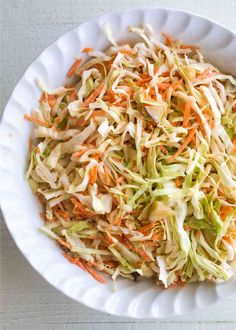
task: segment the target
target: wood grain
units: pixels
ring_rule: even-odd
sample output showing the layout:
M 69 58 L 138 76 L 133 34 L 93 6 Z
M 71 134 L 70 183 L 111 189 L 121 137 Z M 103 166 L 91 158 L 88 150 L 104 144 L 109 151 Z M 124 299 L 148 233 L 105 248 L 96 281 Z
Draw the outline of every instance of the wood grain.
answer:
M 100 313 L 74 302 L 54 289 L 32 269 L 16 247 L 1 219 L 1 297 L 2 325 L 4 329 L 33 329 L 47 329 L 114 330 L 119 329 L 134 330 L 151 330 L 155 329 L 182 330 L 207 330 L 236 329 L 236 300 L 235 296 L 215 306 L 192 315 L 156 322 L 143 320 L 139 321 Z M 1 109 L 3 109 L 15 84 L 25 70 L 40 52 L 62 34 L 84 21 L 94 16 L 100 15 L 111 10 L 118 10 L 129 7 L 137 7 L 154 6 L 184 9 L 203 15 L 220 22 L 235 31 L 236 27 L 236 0 L 200 0 L 196 1 L 180 0 L 143 0 L 138 1 L 116 0 L 85 0 L 69 0 L 65 1 L 57 0 L 42 0 L 38 1 L 22 0 L 1 0 L 1 101 Z

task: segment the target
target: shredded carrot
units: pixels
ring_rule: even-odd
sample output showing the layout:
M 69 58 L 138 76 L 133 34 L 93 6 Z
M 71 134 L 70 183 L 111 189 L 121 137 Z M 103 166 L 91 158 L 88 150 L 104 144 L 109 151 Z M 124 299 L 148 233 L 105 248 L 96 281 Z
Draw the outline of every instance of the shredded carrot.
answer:
M 73 153 L 72 156 L 73 157 L 79 158 L 80 157 L 87 151 L 86 149 L 84 150 L 78 151 Z
M 108 73 L 110 71 L 113 61 L 113 60 L 109 61 L 104 62 L 105 67 Z
M 219 189 L 217 190 L 218 196 L 224 196 L 224 193 L 220 190 Z
M 168 151 L 166 147 L 162 145 L 159 146 L 160 149 L 165 155 L 168 154 Z
M 164 32 L 162 32 L 162 34 L 165 39 L 165 43 L 168 47 L 169 46 L 172 44 L 173 40 L 173 39 Z
M 123 240 L 123 242 L 128 248 L 129 249 L 131 250 L 135 248 L 134 247 L 133 245 L 126 236 L 124 236 L 122 242 Z
M 85 272 L 86 270 L 84 266 L 80 260 L 79 258 L 74 258 L 70 256 L 65 253 L 63 253 L 63 255 L 67 260 L 73 264 L 77 265 L 78 266 L 84 270 Z
M 113 224 L 119 226 L 120 226 L 122 221 L 122 217 L 118 216 L 118 218 L 117 216 Z
M 180 80 L 178 80 L 172 83 L 172 87 L 174 91 L 179 87 L 182 85 L 183 81 L 181 78 Z
M 199 229 L 197 229 L 196 232 L 196 236 L 199 240 L 201 235 L 201 230 Z
M 81 51 L 84 53 L 88 53 L 94 49 L 90 47 L 86 47 Z
M 71 102 L 72 102 L 78 99 L 77 93 L 76 90 L 73 90 L 68 93 L 70 101 Z
M 106 183 L 109 187 L 111 184 L 111 180 L 109 175 L 109 171 L 106 165 L 104 165 L 104 170 L 106 179 Z
M 191 102 L 189 101 L 188 100 L 185 104 L 184 111 L 184 115 L 183 122 L 182 126 L 186 128 L 187 126 L 188 128 L 190 118 Z
M 44 91 L 41 95 L 40 100 L 39 98 L 39 102 L 45 101 L 46 97 L 46 95 Z
M 180 49 L 184 49 L 199 50 L 200 48 L 200 47 L 195 45 L 183 44 L 184 45 L 180 45 L 179 47 Z
M 157 83 L 158 89 L 161 90 L 165 91 L 165 90 L 171 86 L 171 84 L 169 83 Z
M 162 99 L 164 100 L 168 99 L 167 98 L 168 89 L 165 89 L 162 94 Z
M 74 206 L 73 213 L 78 216 L 94 217 L 96 214 L 96 213 L 88 209 L 76 199 L 75 198 L 71 198 L 71 201 Z
M 108 260 L 104 260 L 103 262 L 108 266 L 112 268 L 116 268 L 119 264 L 119 262 L 118 261 Z
M 28 142 L 28 148 L 30 152 L 31 150 L 33 145 L 33 141 L 31 137 L 29 137 Z
M 198 123 L 200 129 L 201 129 L 203 136 L 207 135 L 206 134 L 202 121 L 198 113 L 195 113 L 196 119 Z
M 54 212 L 66 221 L 69 221 L 70 219 L 69 212 L 61 209 L 58 209 Z
M 78 266 L 92 275 L 92 277 L 98 281 L 99 282 L 104 284 L 105 282 L 104 278 L 99 274 L 91 267 L 86 262 L 81 260 L 78 258 L 74 258 L 70 256 L 68 256 L 65 252 L 63 255 L 67 260 L 73 264 L 77 265 Z
M 135 247 L 135 251 L 142 257 L 144 261 L 148 262 L 151 261 L 151 260 L 148 254 L 141 248 L 139 248 Z
M 103 98 L 105 101 L 114 102 L 116 101 L 116 93 L 114 92 L 110 89 L 109 88 Z
M 211 72 L 212 68 L 211 67 L 207 67 L 204 71 L 195 78 L 193 78 L 191 82 L 194 84 L 199 82 L 204 79 L 215 75 L 219 73 L 215 72 Z
M 232 142 L 236 148 L 236 135 L 235 135 Z
M 115 195 L 113 195 L 113 203 L 117 206 L 119 203 L 119 201 Z
M 151 79 L 153 78 L 146 72 L 144 73 L 140 73 L 140 78 L 144 79 L 148 78 L 148 79 L 152 78 Z
M 47 220 L 46 213 L 44 212 L 40 212 L 40 218 L 44 221 L 46 221 Z
M 125 181 L 125 177 L 121 175 L 116 181 L 118 183 L 123 183 Z
M 175 183 L 178 188 L 181 188 L 183 184 L 183 178 L 182 177 L 178 177 L 175 179 Z
M 141 86 L 147 83 L 148 81 L 149 83 L 152 79 L 152 77 L 147 77 L 149 78 L 140 79 L 142 80 L 138 80 L 134 83 L 138 86 Z
M 90 184 L 94 184 L 97 180 L 97 166 L 95 166 L 91 168 L 89 172 L 90 176 L 89 184 L 90 182 Z
M 63 247 L 64 245 L 67 249 L 71 250 L 72 247 L 70 243 L 65 241 L 62 239 L 57 239 L 58 243 L 62 245 Z
M 195 128 L 190 129 L 189 133 L 187 137 L 184 142 L 174 155 L 170 158 L 170 162 L 175 160 L 182 152 L 191 141 L 193 138 L 196 132 L 196 128 L 197 130 L 196 126 Z
M 93 118 L 97 116 L 105 116 L 106 114 L 107 113 L 103 110 L 94 110 L 90 117 L 91 118 Z
M 125 55 L 133 55 L 136 53 L 134 51 L 130 49 L 131 50 L 122 49 L 124 50 L 120 50 L 120 54 L 121 53 Z
M 52 95 L 48 94 L 47 96 L 49 107 L 50 105 L 51 109 L 56 105 L 58 97 L 57 95 Z
M 75 72 L 80 65 L 82 61 L 82 59 L 80 58 L 76 60 L 69 70 L 67 74 L 67 77 L 70 78 L 74 75 Z
M 83 105 L 84 106 L 86 107 L 91 103 L 98 97 L 101 92 L 103 88 L 104 84 L 102 84 L 104 83 L 100 84 L 100 87 L 99 85 L 97 89 L 96 89 L 84 100 Z
M 153 228 L 157 225 L 157 222 L 153 222 L 151 223 L 139 228 L 138 231 L 142 233 L 146 233 L 144 232 L 148 231 Z
M 99 274 L 91 267 L 88 264 L 84 263 L 83 264 L 84 268 L 91 274 L 94 279 L 95 279 L 99 282 L 103 284 L 106 283 L 103 277 Z
M 220 209 L 220 216 L 223 221 L 227 218 L 228 215 L 232 212 L 233 208 L 230 206 L 226 205 L 222 205 Z
M 155 241 L 159 240 L 163 238 L 163 233 L 160 233 L 156 234 L 152 236 L 152 240 Z
M 51 125 L 46 122 L 35 117 L 31 116 L 30 116 L 27 114 L 25 114 L 24 117 L 25 120 L 36 123 L 36 124 L 41 125 L 45 127 L 51 127 L 49 126 Z
M 157 242 L 149 241 L 144 241 L 143 240 L 142 245 L 153 246 L 157 247 L 158 245 L 158 243 Z
M 184 226 L 183 224 L 184 230 L 189 231 L 191 230 L 191 228 L 188 224 L 184 224 Z

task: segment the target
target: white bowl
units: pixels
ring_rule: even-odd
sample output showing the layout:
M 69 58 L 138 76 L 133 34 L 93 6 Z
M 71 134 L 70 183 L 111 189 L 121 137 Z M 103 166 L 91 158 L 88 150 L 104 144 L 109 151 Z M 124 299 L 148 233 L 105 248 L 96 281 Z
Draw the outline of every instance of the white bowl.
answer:
M 40 205 L 32 193 L 27 182 L 24 178 L 26 158 L 28 150 L 28 141 L 32 128 L 30 124 L 23 120 L 23 115 L 30 112 L 33 107 L 37 106 L 40 93 L 36 82 L 38 77 L 50 87 L 55 87 L 64 84 L 66 73 L 77 55 L 81 57 L 81 50 L 85 47 L 90 47 L 102 49 L 108 45 L 102 29 L 104 23 L 108 22 L 113 32 L 115 39 L 129 40 L 133 38 L 133 34 L 128 34 L 128 26 L 149 23 L 159 35 L 162 31 L 182 39 L 185 43 L 198 44 L 206 58 L 222 70 L 236 75 L 236 37 L 234 33 L 211 21 L 189 13 L 166 9 L 135 9 L 117 13 L 112 13 L 86 22 L 61 37 L 44 51 L 27 70 L 16 86 L 7 105 L 2 119 L 0 137 L 0 157 L 1 161 L 0 172 L 0 193 L 2 210 L 8 227 L 17 245 L 29 262 L 46 280 L 63 293 L 81 303 L 101 311 L 124 316 L 139 318 L 162 318 L 189 313 L 197 309 L 208 306 L 236 291 L 236 279 L 235 275 L 228 283 L 218 284 L 202 283 L 169 289 L 154 288 L 150 282 L 144 281 L 136 283 L 126 279 L 118 279 L 115 292 L 111 280 L 107 279 L 107 285 L 98 284 L 92 277 L 76 266 L 71 264 L 62 256 L 61 251 L 54 242 L 40 233 L 37 228 L 43 225 L 39 215 Z

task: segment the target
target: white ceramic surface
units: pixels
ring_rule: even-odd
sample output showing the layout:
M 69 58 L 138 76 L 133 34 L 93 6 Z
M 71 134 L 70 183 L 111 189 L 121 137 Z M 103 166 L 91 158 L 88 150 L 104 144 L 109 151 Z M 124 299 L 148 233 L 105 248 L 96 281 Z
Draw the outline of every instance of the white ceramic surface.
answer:
M 27 70 L 15 88 L 6 107 L 1 124 L 0 139 L 0 189 L 1 207 L 8 227 L 19 248 L 31 264 L 44 278 L 61 291 L 70 297 L 90 307 L 113 314 L 139 318 L 162 318 L 189 313 L 197 309 L 208 306 L 236 291 L 236 277 L 223 284 L 213 284 L 205 283 L 190 285 L 180 288 L 174 288 L 166 290 L 153 288 L 151 283 L 145 281 L 137 283 L 122 279 L 117 280 L 116 292 L 114 292 L 111 280 L 107 279 L 108 285 L 101 285 L 79 268 L 67 262 L 53 241 L 38 232 L 38 227 L 42 224 L 39 215 L 40 207 L 24 178 L 28 139 L 32 128 L 30 124 L 23 120 L 23 115 L 30 112 L 32 108 L 36 107 L 40 94 L 37 84 L 37 79 L 41 79 L 50 87 L 55 87 L 65 82 L 65 74 L 76 56 L 81 56 L 81 50 L 87 46 L 102 49 L 109 45 L 102 31 L 103 23 L 108 22 L 116 39 L 121 41 L 133 39 L 132 35 L 127 33 L 129 25 L 151 24 L 158 35 L 163 31 L 175 37 L 181 38 L 184 42 L 196 44 L 200 46 L 205 57 L 224 71 L 236 75 L 236 37 L 234 33 L 206 19 L 187 13 L 179 11 L 162 9 L 138 9 L 106 15 L 82 24 L 60 38 L 43 52 Z

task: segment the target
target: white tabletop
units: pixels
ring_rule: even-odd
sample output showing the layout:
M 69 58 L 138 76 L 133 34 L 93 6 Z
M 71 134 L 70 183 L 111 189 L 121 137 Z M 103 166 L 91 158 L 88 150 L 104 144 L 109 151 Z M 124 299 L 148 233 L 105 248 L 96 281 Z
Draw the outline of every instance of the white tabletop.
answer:
M 226 330 L 236 329 L 236 296 L 206 310 L 199 312 L 194 315 L 160 321 L 137 321 L 125 318 L 116 317 L 94 311 L 71 300 L 54 289 L 32 269 L 16 247 L 7 230 L 5 224 L 1 220 L 1 297 L 3 328 L 8 329 L 66 329 L 82 329 L 111 330 L 120 329 L 130 330 L 134 329 L 141 330 L 163 329 L 195 330 L 199 329 Z M 111 11 L 131 7 L 141 7 L 154 6 L 184 9 L 211 18 L 236 31 L 236 0 L 144 0 L 37 0 L 0 0 L 1 6 L 1 30 L 2 34 L 1 51 L 1 109 L 3 109 L 15 84 L 24 71 L 41 51 L 62 34 L 89 18 Z

